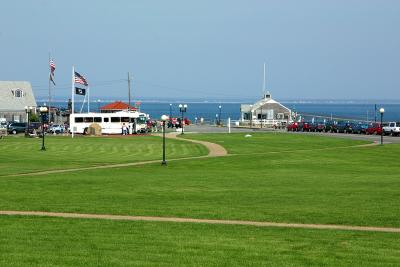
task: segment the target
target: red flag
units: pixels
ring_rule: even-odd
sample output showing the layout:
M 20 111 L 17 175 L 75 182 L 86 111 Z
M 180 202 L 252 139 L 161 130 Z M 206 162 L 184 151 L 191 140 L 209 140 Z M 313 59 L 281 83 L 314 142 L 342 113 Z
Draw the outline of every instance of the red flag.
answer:
M 51 59 L 49 63 L 51 73 L 54 77 L 54 72 L 56 68 L 56 66 L 53 60 Z

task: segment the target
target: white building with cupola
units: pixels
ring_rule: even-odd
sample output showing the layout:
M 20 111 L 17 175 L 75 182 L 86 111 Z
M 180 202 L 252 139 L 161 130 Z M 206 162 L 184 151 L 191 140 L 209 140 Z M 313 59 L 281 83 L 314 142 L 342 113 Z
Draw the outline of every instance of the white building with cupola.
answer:
M 270 92 L 266 90 L 266 64 L 264 63 L 263 75 L 262 98 L 258 101 L 253 104 L 241 104 L 240 111 L 241 113 L 240 124 L 244 126 L 251 126 L 249 127 L 258 126 L 262 127 L 265 126 L 271 126 L 275 127 L 284 126 L 292 121 L 292 111 L 280 103 L 272 99 Z
M 241 120 L 242 125 L 260 126 L 283 126 L 287 124 L 292 121 L 292 111 L 280 103 L 271 98 L 271 94 L 267 91 L 260 100 L 252 104 L 241 104 L 240 113 L 241 111 Z

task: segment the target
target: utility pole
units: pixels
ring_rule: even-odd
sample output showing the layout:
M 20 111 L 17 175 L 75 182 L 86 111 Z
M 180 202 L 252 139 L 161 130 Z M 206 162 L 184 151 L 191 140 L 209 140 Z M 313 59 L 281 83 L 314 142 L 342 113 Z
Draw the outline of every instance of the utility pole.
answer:
M 131 85 L 130 74 L 128 71 L 128 111 L 130 111 L 131 105 Z

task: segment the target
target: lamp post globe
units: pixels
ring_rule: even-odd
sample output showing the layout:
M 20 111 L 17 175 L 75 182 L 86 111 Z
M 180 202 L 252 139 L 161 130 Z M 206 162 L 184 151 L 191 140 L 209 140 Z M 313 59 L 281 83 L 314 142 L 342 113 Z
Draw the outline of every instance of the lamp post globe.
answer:
M 167 165 L 166 159 L 165 146 L 165 133 L 166 129 L 165 124 L 166 126 L 166 121 L 170 120 L 169 119 L 169 116 L 165 115 L 163 115 L 162 114 L 161 119 L 163 123 L 162 125 L 163 127 L 163 153 L 162 157 L 163 155 L 162 163 L 160 164 L 165 165 Z
M 383 145 L 383 115 L 385 111 L 384 108 L 380 108 L 379 110 L 381 117 L 381 125 L 380 123 L 381 131 L 381 145 Z

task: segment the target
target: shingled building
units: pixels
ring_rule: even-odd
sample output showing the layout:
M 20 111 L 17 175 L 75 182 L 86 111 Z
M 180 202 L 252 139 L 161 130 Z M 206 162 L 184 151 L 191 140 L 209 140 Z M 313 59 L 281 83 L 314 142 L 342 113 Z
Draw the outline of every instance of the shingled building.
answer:
M 259 125 L 262 123 L 265 125 L 270 125 L 274 126 L 279 125 L 284 125 L 292 120 L 292 115 L 291 110 L 283 105 L 276 101 L 271 98 L 271 94 L 268 92 L 264 94 L 262 99 L 253 104 L 241 104 L 241 123 L 249 123 L 252 125 Z
M 26 122 L 27 118 L 25 107 L 33 107 L 35 112 L 37 106 L 31 85 L 28 81 L 0 81 L 0 118 L 6 118 L 7 121 Z

